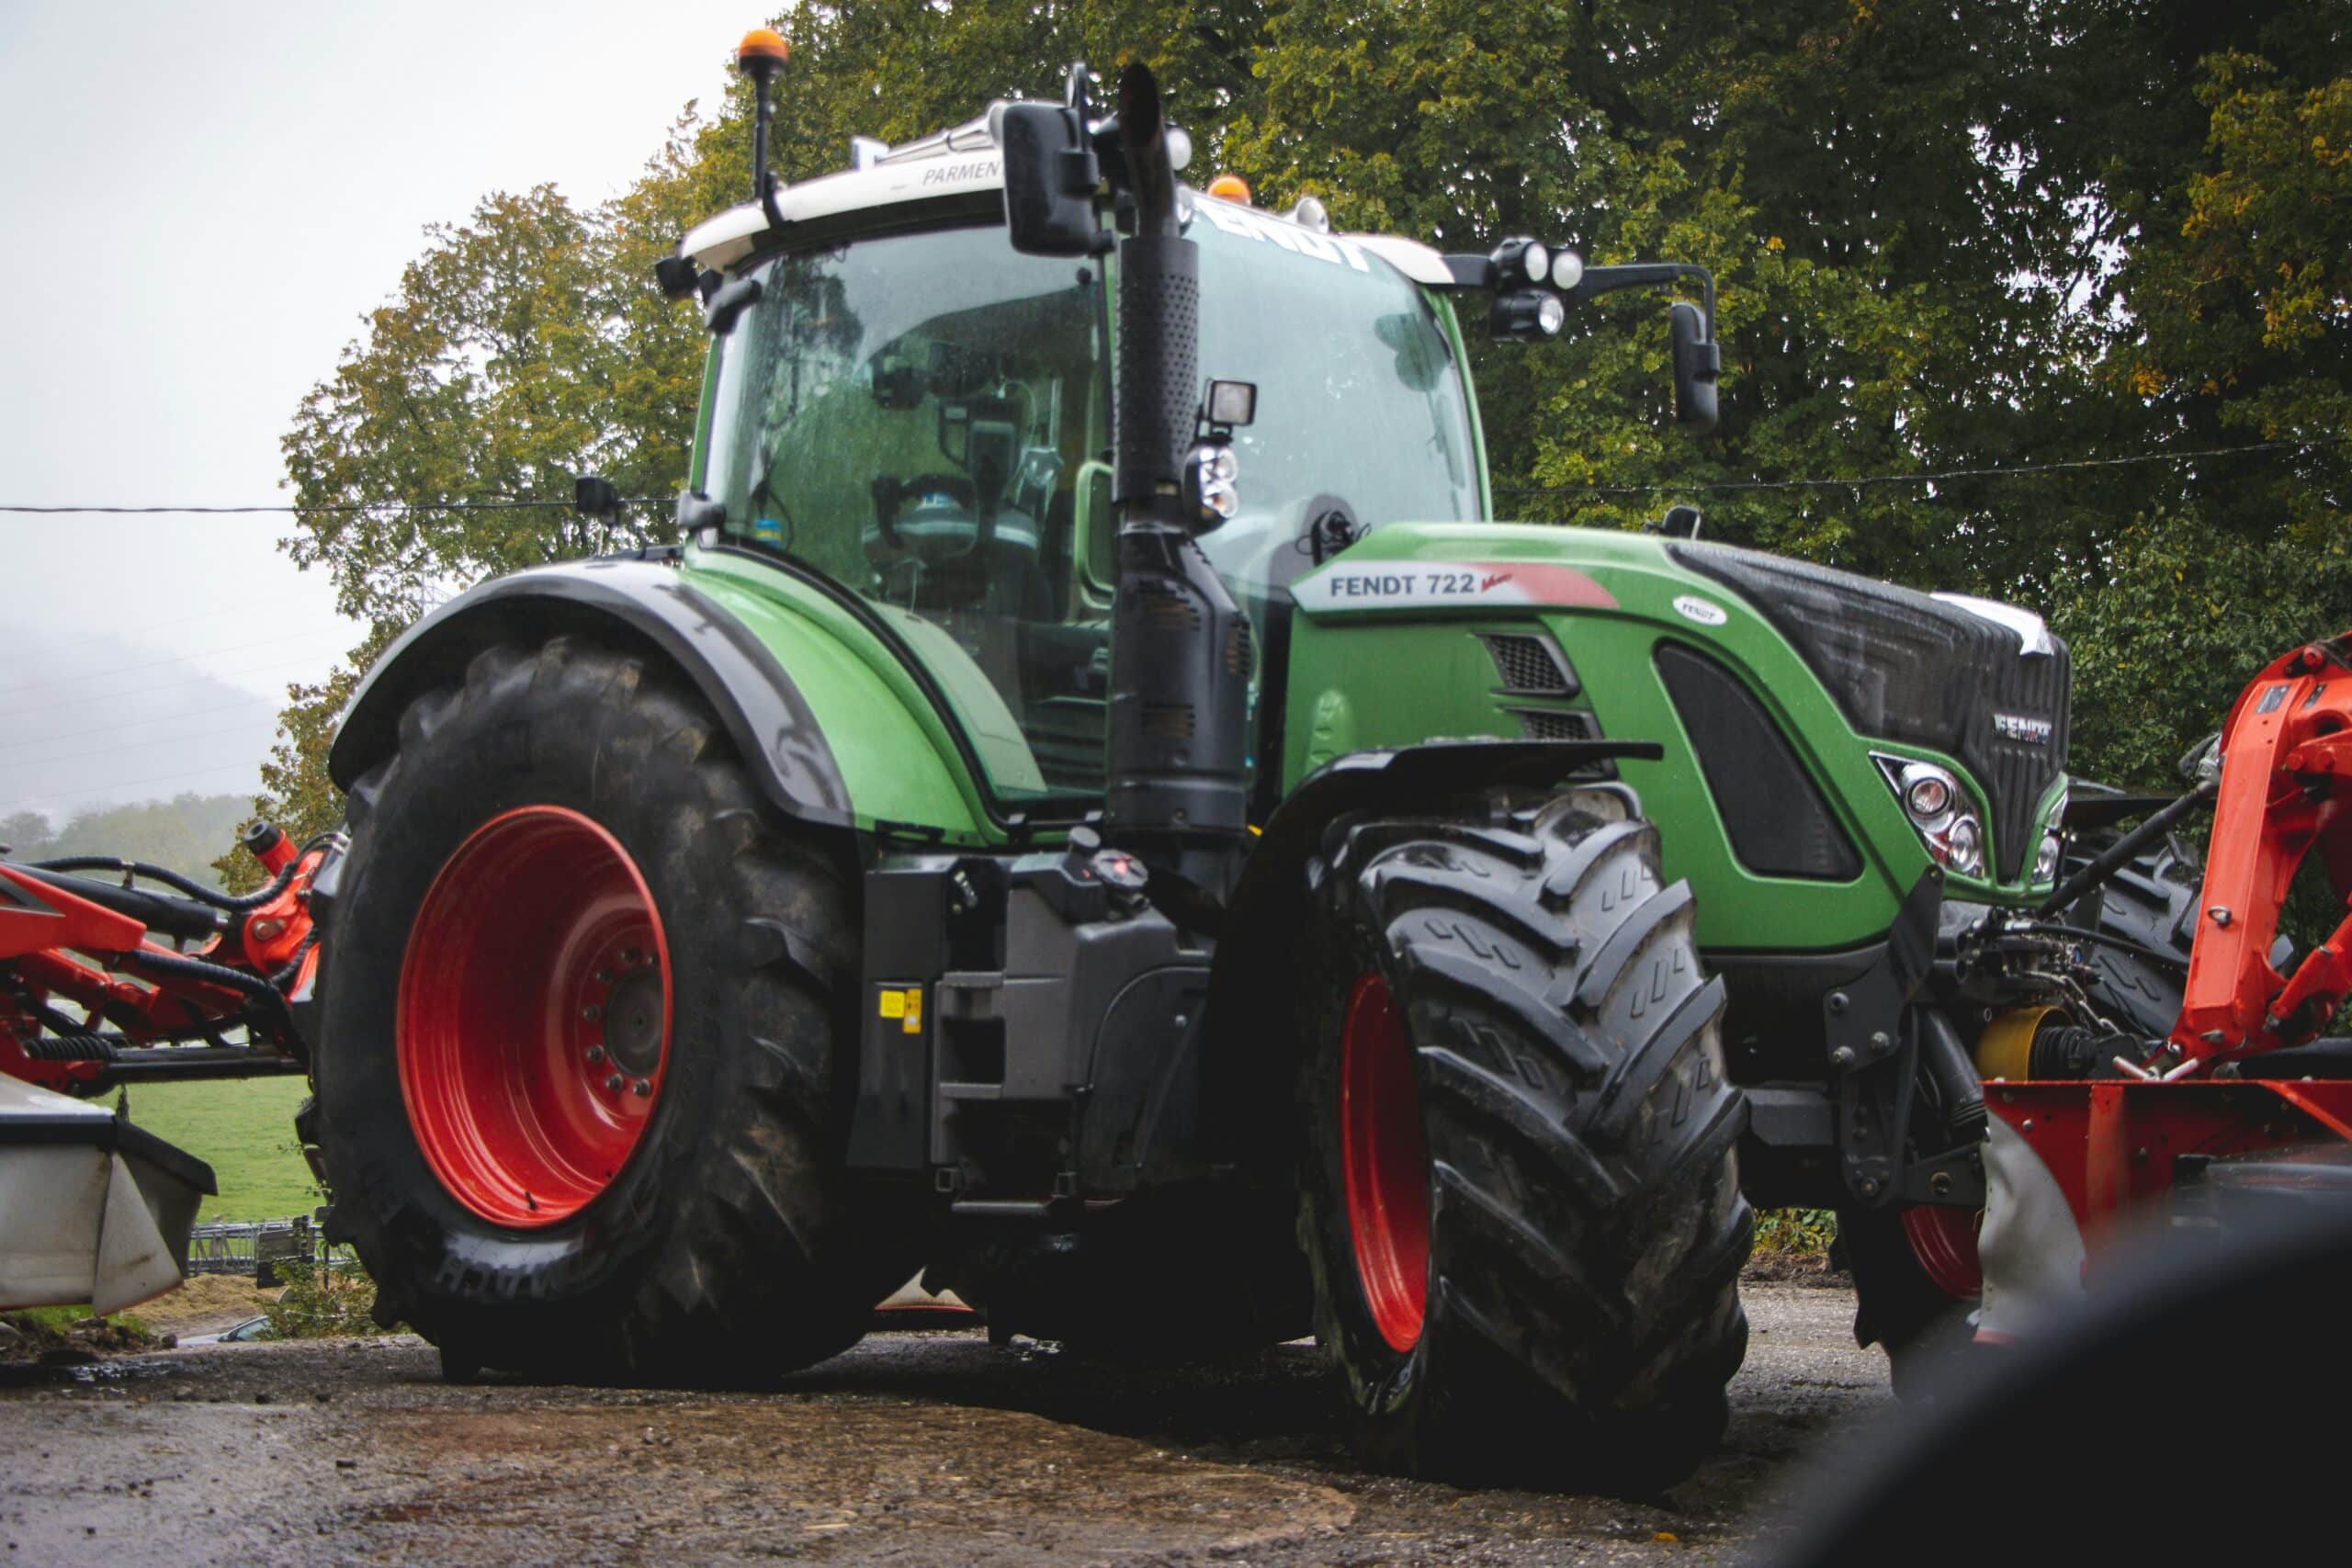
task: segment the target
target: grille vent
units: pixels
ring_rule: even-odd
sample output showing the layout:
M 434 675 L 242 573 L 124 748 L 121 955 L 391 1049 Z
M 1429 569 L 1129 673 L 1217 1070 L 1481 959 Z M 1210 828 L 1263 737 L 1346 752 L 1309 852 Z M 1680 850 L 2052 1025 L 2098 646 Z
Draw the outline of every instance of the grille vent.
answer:
M 1531 710 L 1512 710 L 1521 722 L 1525 738 L 1539 740 L 1584 740 L 1595 738 L 1593 728 L 1586 715 L 1580 713 Z
M 1513 694 L 1574 695 L 1579 687 L 1559 654 L 1545 638 L 1526 634 L 1480 634 L 1479 640 L 1485 645 L 1505 690 Z

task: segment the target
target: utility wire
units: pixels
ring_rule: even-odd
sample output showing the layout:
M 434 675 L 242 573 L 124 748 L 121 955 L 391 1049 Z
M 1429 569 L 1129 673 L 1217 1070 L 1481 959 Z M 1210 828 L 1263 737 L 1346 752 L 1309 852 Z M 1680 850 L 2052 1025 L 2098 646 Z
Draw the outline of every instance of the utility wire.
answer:
M 274 700 L 256 694 L 245 701 L 205 708 L 175 711 L 163 717 L 123 721 L 82 730 L 0 743 L 0 753 L 30 748 L 51 746 L 62 741 L 85 738 L 130 728 L 147 729 L 159 722 L 169 722 L 224 713 L 267 708 L 274 718 L 279 711 L 273 704 Z
M 2352 435 L 2291 440 L 2273 440 L 2232 446 L 2014 465 L 1981 465 L 1930 471 L 1852 476 L 1619 485 L 1495 486 L 1494 494 L 1648 494 L 1684 491 L 1747 491 L 1935 483 L 1971 478 L 2017 478 L 2144 465 L 2177 464 L 2211 458 L 2332 446 L 2352 443 Z M 144 506 L 0 504 L 0 513 L 41 514 L 182 515 L 290 514 L 312 513 L 492 511 L 574 507 L 574 500 L 511 498 L 467 502 L 396 502 L 249 506 L 162 505 Z M 621 497 L 623 505 L 661 505 L 669 497 Z
M 335 503 L 313 505 L 163 505 L 131 506 L 65 504 L 54 505 L 0 504 L 0 513 L 144 515 L 156 514 L 230 515 L 323 513 L 495 511 L 556 507 L 569 509 L 577 503 L 571 500 L 500 499 L 476 502 Z M 653 498 L 621 498 L 626 504 L 654 504 Z
M 31 690 L 45 690 L 68 683 L 188 661 L 192 659 L 237 652 L 330 635 L 347 635 L 353 627 L 327 626 L 225 647 L 198 649 L 141 662 L 78 674 L 0 687 L 0 695 Z
M 318 671 L 320 655 L 280 654 L 255 665 L 202 674 L 181 680 L 139 685 L 120 691 L 101 691 L 37 703 L 0 712 L 0 719 L 8 719 L 64 707 L 120 702 L 207 683 L 227 684 L 232 677 L 260 674 L 265 671 L 281 672 L 269 678 L 273 683 L 281 679 L 290 682 L 308 671 Z
M 2305 440 L 2269 441 L 2235 446 L 2177 452 L 2161 452 L 2007 466 L 1979 466 L 1912 473 L 1888 473 L 1841 478 L 1803 478 L 1774 479 L 1697 481 L 1633 485 L 1594 484 L 1493 487 L 1497 495 L 1602 494 L 1635 495 L 1702 491 L 1741 491 L 1852 489 L 1871 486 L 1935 483 L 1964 479 L 2029 477 L 2154 464 L 2178 464 L 2209 458 L 2340 446 L 2352 442 L 2352 435 Z
M 99 795 L 110 791 L 127 789 L 158 784 L 168 784 L 234 771 L 248 772 L 257 775 L 266 759 L 262 759 L 166 775 L 94 785 L 72 787 L 28 795 L 10 795 L 9 800 L 19 801 L 48 799 L 64 795 Z
M 193 743 L 233 736 L 238 727 L 216 726 L 194 733 L 153 736 L 136 742 L 79 752 L 57 754 L 39 752 L 32 755 L 0 759 L 0 769 L 54 765 L 126 752 L 150 750 L 159 745 Z M 247 728 L 253 723 L 268 722 L 274 738 L 277 720 L 277 714 L 268 714 L 249 721 Z

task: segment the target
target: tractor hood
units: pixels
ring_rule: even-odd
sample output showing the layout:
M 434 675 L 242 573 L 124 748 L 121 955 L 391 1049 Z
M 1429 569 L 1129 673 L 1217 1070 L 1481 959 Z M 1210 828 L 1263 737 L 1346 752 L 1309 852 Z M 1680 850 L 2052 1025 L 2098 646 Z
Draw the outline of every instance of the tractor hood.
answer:
M 2014 880 L 2025 866 L 2037 809 L 2065 768 L 2071 671 L 2069 650 L 2030 612 L 1985 601 L 1925 594 L 1852 574 L 1759 552 L 1711 544 L 1674 543 L 1668 551 L 1679 564 L 1716 580 L 1754 605 L 1797 649 L 1860 735 L 1929 748 L 1959 760 L 1986 794 L 1999 879 Z

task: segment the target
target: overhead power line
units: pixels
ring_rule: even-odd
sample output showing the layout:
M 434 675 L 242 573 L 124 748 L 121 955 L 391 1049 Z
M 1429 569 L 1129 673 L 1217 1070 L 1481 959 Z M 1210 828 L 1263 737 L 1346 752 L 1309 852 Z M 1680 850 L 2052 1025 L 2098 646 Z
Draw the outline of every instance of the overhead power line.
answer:
M 2143 453 L 2012 465 L 1975 465 L 1932 470 L 1838 477 L 1799 477 L 1766 479 L 1697 480 L 1635 484 L 1596 483 L 1541 486 L 1497 486 L 1493 493 L 1503 495 L 1584 494 L 1654 494 L 1690 491 L 1752 491 L 1938 483 L 1965 479 L 2035 477 L 2132 466 L 2180 464 L 2212 458 L 2312 449 L 2352 444 L 2352 435 L 2265 441 L 2233 446 Z M 574 507 L 575 501 L 565 499 L 508 498 L 446 502 L 375 502 L 308 505 L 214 505 L 168 504 L 140 506 L 82 504 L 38 505 L 0 503 L 0 514 L 213 515 L 492 511 Z M 672 497 L 618 497 L 622 505 L 667 505 Z
M 321 655 L 278 654 L 258 664 L 212 671 L 188 678 L 137 685 L 122 690 L 103 690 L 44 701 L 0 711 L 0 720 L 62 708 L 128 702 L 201 684 L 228 684 L 234 677 L 277 672 L 269 677 L 273 684 L 282 678 L 289 682 L 304 674 L 319 671 Z M 275 701 L 256 694 L 256 700 Z
M 0 694 L 34 690 L 47 690 L 64 684 L 188 661 L 198 658 L 247 651 L 255 649 L 332 635 L 349 635 L 351 627 L 327 626 L 224 647 L 195 649 L 153 660 L 92 671 L 0 687 Z
M 86 786 L 73 787 L 7 797 L 17 802 L 56 798 L 64 795 L 101 795 L 109 792 L 160 784 L 169 784 L 231 772 L 248 772 L 257 774 L 264 760 L 250 761 L 171 774 Z
M 1631 495 L 1703 492 L 1857 489 L 1864 487 L 1945 482 L 1965 479 L 2032 477 L 2153 464 L 2178 464 L 2211 458 L 2340 446 L 2352 442 L 2349 436 L 2254 443 L 2236 446 L 2063 460 L 2031 464 L 1973 466 L 1929 471 L 1826 478 L 1665 482 L 1632 485 L 1599 483 L 1543 486 L 1497 486 L 1492 492 L 1498 495 L 1606 494 Z
M 114 723 L 91 728 L 11 741 L 0 741 L 0 753 L 54 745 L 60 742 L 130 728 L 150 729 L 159 721 L 153 717 Z M 164 716 L 164 722 L 170 722 L 231 712 L 248 712 L 257 709 L 266 710 L 274 720 L 278 711 L 270 699 L 255 694 L 244 701 L 210 707 L 178 711 Z
M 173 504 L 131 506 L 88 504 L 0 504 L 0 513 L 144 515 L 154 514 L 220 515 L 291 514 L 301 513 L 425 512 L 454 512 L 556 508 L 571 509 L 576 503 L 572 499 L 496 499 L 467 502 L 381 502 L 310 505 L 200 505 Z M 650 498 L 620 498 L 628 504 L 651 504 Z
M 238 728 L 249 728 L 253 723 L 269 723 L 274 736 L 277 717 L 273 714 L 255 716 L 243 727 L 215 726 L 192 733 L 152 736 L 129 744 L 109 746 L 92 750 L 62 753 L 40 752 L 26 756 L 0 758 L 0 769 L 53 766 L 104 756 L 140 751 L 152 751 L 159 746 L 196 743 L 235 736 Z

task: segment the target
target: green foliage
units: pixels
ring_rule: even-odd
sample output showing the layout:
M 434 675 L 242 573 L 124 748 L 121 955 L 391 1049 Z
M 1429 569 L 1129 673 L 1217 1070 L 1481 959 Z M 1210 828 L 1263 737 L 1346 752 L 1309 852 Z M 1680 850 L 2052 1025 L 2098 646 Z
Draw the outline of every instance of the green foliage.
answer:
M 6 1321 L 21 1331 L 29 1328 L 62 1334 L 91 1317 L 90 1306 L 84 1304 L 28 1308 L 8 1314 Z M 103 1319 L 107 1325 L 141 1338 L 149 1337 L 151 1331 L 144 1320 L 135 1314 L 125 1313 Z
M 2352 625 L 2352 540 L 2339 525 L 2294 549 L 2252 541 L 2194 513 L 2161 514 L 2127 526 L 2113 542 L 2097 577 L 2087 572 L 2058 580 L 2051 606 L 2053 624 L 2076 649 L 2088 651 L 2076 667 L 2075 746 L 2099 760 L 2110 782 L 2153 788 L 2179 787 L 2174 764 L 2190 742 L 2221 728 L 2231 703 L 2261 666 L 2302 640 Z
M 1756 1213 L 1754 1252 L 1790 1258 L 1826 1257 L 1838 1234 L 1835 1212 L 1826 1209 L 1762 1209 Z
M 11 857 L 22 862 L 94 853 L 148 862 L 203 879 L 207 865 L 225 849 L 233 849 L 238 829 L 247 817 L 247 802 L 238 795 L 184 793 L 169 800 L 90 809 L 77 813 L 61 828 L 53 828 L 47 818 L 37 812 L 17 812 L 0 821 L 0 845 L 8 846 Z
M 2002 0 L 1953 8 L 1828 0 L 1696 9 L 1640 0 L 1504 6 L 1471 0 L 1369 7 L 1333 0 L 1013 6 L 854 0 L 796 7 L 774 147 L 787 180 L 840 168 L 853 132 L 899 141 L 971 118 L 993 96 L 1057 94 L 1063 62 L 1151 62 L 1199 149 L 1190 177 L 1233 168 L 1270 208 L 1320 195 L 1342 227 L 1397 231 L 1474 251 L 1516 232 L 1573 243 L 1594 263 L 1673 257 L 1715 271 L 1724 364 L 1721 429 L 1693 443 L 1668 418 L 1665 313 L 1655 298 L 1618 296 L 1579 309 L 1556 344 L 1473 350 L 1504 514 L 1625 527 L 1683 498 L 1706 504 L 1710 532 L 1903 581 L 2050 606 L 2075 637 L 2082 674 L 2077 770 L 2135 778 L 2214 723 L 2233 677 L 2281 646 L 2352 620 L 2333 565 L 2273 594 L 2295 559 L 2334 558 L 2352 444 L 2173 465 L 1869 485 L 1866 477 L 2352 435 L 2346 341 L 2352 279 L 2352 8 L 2343 0 L 2154 1 Z M 696 312 L 659 299 L 649 271 L 682 231 L 749 190 L 747 96 L 739 85 L 711 114 L 689 107 L 633 188 L 584 209 L 549 187 L 487 197 L 464 223 L 438 227 L 366 336 L 304 402 L 285 447 L 301 515 L 289 551 L 334 574 L 345 607 L 389 637 L 429 603 L 482 575 L 667 531 L 648 515 L 613 534 L 558 510 L 406 513 L 324 508 L 568 494 L 572 474 L 600 470 L 630 495 L 663 495 L 684 482 L 702 349 Z M 334 811 L 317 763 L 348 673 L 295 694 L 263 806 L 308 827 Z
M 134 1122 L 206 1161 L 214 1170 L 220 1194 L 203 1201 L 199 1221 L 281 1219 L 309 1213 L 323 1200 L 296 1144 L 291 1121 L 308 1089 L 300 1077 L 238 1080 L 141 1084 L 132 1091 L 130 1111 Z
M 354 1260 L 345 1259 L 331 1264 L 313 1259 L 281 1259 L 271 1265 L 286 1286 L 278 1298 L 265 1308 L 271 1338 L 288 1339 L 376 1336 L 388 1332 L 371 1317 L 377 1293 L 375 1282 Z

